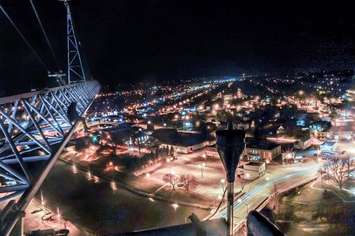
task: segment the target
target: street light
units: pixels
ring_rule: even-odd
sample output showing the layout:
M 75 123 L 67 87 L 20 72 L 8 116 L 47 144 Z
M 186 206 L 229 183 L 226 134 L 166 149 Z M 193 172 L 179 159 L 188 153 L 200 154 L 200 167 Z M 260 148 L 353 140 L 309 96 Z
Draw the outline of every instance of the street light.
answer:
M 41 201 L 41 205 L 44 206 L 45 206 L 45 202 L 42 191 L 40 193 Z
M 234 186 L 236 170 L 242 153 L 245 147 L 245 130 L 233 130 L 233 124 L 229 121 L 227 130 L 219 130 L 216 132 L 217 138 L 217 150 L 226 172 L 227 186 L 228 192 L 227 196 L 228 200 L 227 209 L 227 220 L 228 230 L 227 235 L 232 236 L 233 234 L 233 212 L 234 190 Z
M 204 158 L 202 159 L 206 159 L 207 157 L 206 153 L 203 153 L 202 157 Z
M 200 164 L 199 164 L 201 172 L 201 178 L 205 177 L 204 176 L 204 169 L 206 165 L 206 163 L 202 163 Z
M 60 222 L 61 216 L 60 211 L 58 206 L 57 209 L 57 216 L 58 222 Z
M 111 188 L 114 192 L 115 191 L 117 190 L 117 186 L 116 182 L 112 180 L 110 183 Z
M 170 206 L 172 206 L 175 211 L 176 211 L 179 206 L 177 203 L 174 203 Z
M 78 172 L 77 168 L 75 164 L 72 165 L 72 170 L 74 174 L 77 174 Z
M 92 179 L 92 175 L 90 171 L 88 169 L 87 174 L 87 179 L 90 181 Z

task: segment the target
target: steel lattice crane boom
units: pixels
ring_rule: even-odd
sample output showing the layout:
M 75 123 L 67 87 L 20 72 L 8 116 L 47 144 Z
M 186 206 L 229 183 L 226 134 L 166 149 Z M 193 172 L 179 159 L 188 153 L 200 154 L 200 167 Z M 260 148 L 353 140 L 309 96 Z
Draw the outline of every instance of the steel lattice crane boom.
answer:
M 80 43 L 77 38 L 74 27 L 69 2 L 68 0 L 63 0 L 64 5 L 66 9 L 67 17 L 66 16 L 67 26 L 67 74 L 68 84 L 69 84 L 82 81 L 86 81 L 86 77 L 85 72 L 83 67 L 82 58 L 80 52 Z
M 59 156 L 84 116 L 101 87 L 97 81 L 86 81 L 85 72 L 82 64 L 82 60 L 79 50 L 79 44 L 75 34 L 68 0 L 64 0 L 67 16 L 67 55 L 68 85 L 7 97 L 0 98 L 0 203 L 4 208 L 0 209 L 0 235 L 9 236 L 15 229 L 23 232 L 23 219 L 25 210 L 33 198 L 38 192 L 45 179 L 54 166 Z M 21 32 L 15 28 L 29 47 L 33 49 Z M 63 79 L 64 73 L 58 73 L 50 76 Z M 35 172 L 27 166 L 28 162 L 32 162 L 31 166 L 36 165 Z M 9 16 L 10 23 L 16 26 Z M 4 9 L 0 6 L 2 11 L 6 13 Z

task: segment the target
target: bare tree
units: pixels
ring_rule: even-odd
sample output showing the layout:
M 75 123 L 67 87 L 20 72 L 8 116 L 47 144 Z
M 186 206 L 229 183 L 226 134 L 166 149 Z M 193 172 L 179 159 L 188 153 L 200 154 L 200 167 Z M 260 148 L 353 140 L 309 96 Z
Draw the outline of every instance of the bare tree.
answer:
M 189 191 L 194 189 L 198 186 L 198 182 L 194 176 L 190 175 L 182 175 L 180 178 L 180 183 L 182 183 L 184 187 L 186 192 L 190 192 Z
M 345 179 L 346 181 L 347 171 L 347 166 L 348 168 L 347 160 L 339 158 L 340 157 L 336 157 L 333 159 L 329 160 L 325 168 L 325 170 L 327 174 L 333 182 L 337 184 L 340 189 L 342 189 L 344 185 Z
M 177 190 L 176 189 L 177 184 L 179 183 L 179 178 L 180 180 L 179 176 L 169 173 L 170 174 L 166 174 L 163 176 L 163 180 L 171 185 L 173 191 Z
M 350 173 L 352 162 L 349 154 L 347 154 L 344 150 L 342 153 L 344 156 L 345 162 L 346 160 L 347 168 L 347 176 L 351 175 L 350 174 Z

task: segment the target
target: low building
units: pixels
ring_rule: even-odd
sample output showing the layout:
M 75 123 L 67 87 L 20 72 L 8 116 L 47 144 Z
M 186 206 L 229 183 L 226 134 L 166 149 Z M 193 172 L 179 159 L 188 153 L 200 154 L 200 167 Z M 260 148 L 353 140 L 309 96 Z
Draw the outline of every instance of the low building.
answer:
M 343 123 L 345 124 L 341 126 L 333 126 L 331 130 L 331 132 L 329 132 L 329 136 L 337 140 L 342 140 L 351 141 L 354 137 L 355 139 L 355 121 L 348 121 Z
M 297 150 L 298 149 L 304 150 L 312 146 L 313 142 L 312 143 L 312 139 L 309 135 L 305 135 L 297 138 L 295 143 L 294 146 Z
M 261 140 L 253 138 L 246 138 L 246 146 L 243 154 L 244 158 L 245 159 L 249 161 L 264 161 L 269 164 L 272 160 L 281 155 L 281 146 L 278 144 L 273 143 L 265 140 Z
M 336 150 L 336 141 L 328 141 L 330 140 L 327 141 L 320 145 L 320 151 L 323 153 L 334 153 Z
M 248 162 L 244 163 L 241 163 L 238 168 L 238 175 L 243 179 L 249 180 L 253 180 L 265 174 L 266 168 L 265 162 Z
M 310 130 L 312 136 L 318 139 L 323 141 L 327 138 L 329 130 L 331 127 L 331 123 L 326 121 L 324 121 L 320 120 L 322 121 L 317 121 L 313 123 L 309 126 Z
M 236 126 L 237 126 L 238 129 L 248 130 L 250 127 L 250 123 L 248 122 L 239 122 L 241 123 L 238 122 Z
M 155 132 L 151 135 L 155 138 L 161 143 L 161 146 L 165 147 L 165 146 L 170 148 L 173 147 L 176 152 L 181 153 L 190 153 L 208 146 L 211 146 L 215 144 L 215 139 L 208 135 L 196 132 L 179 132 L 175 129 L 159 129 L 154 131 Z
M 295 156 L 295 152 L 291 151 L 285 151 L 287 152 L 283 152 L 282 155 L 282 164 L 287 164 L 285 163 L 289 164 L 294 163 L 296 155 Z

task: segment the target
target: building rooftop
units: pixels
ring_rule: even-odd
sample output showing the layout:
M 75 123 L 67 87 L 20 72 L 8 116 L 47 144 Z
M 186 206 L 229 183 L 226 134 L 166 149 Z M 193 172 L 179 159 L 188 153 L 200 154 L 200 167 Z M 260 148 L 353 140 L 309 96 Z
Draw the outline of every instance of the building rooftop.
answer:
M 159 129 L 154 131 L 153 136 L 161 142 L 165 144 L 180 146 L 184 146 L 186 147 L 196 145 L 208 140 L 210 138 L 208 137 L 207 137 L 201 133 L 194 133 L 178 132 L 174 129 L 170 129 L 166 128 L 168 129 Z
M 243 165 L 257 166 L 261 166 L 264 165 L 264 162 L 248 162 Z
M 246 146 L 247 148 L 251 148 L 267 150 L 271 150 L 279 146 L 279 145 L 268 141 L 259 139 L 251 138 L 246 138 Z

